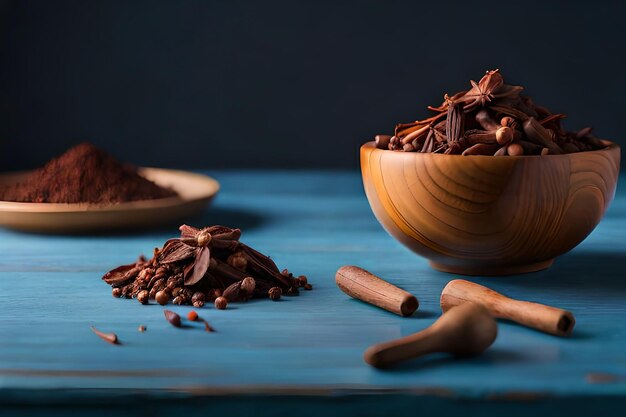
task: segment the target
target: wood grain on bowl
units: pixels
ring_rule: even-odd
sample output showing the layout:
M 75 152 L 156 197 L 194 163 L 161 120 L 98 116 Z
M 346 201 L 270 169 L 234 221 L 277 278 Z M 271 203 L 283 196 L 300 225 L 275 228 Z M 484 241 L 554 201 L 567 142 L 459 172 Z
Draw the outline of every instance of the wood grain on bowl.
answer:
M 411 250 L 429 259 L 433 267 L 442 271 L 473 275 L 498 275 L 529 272 L 549 267 L 555 258 L 577 246 L 598 224 L 614 196 L 619 171 L 620 147 L 606 140 L 607 147 L 600 150 L 560 155 L 507 157 L 445 155 L 428 153 L 405 153 L 377 149 L 373 141 L 361 146 L 361 164 L 364 187 L 374 214 L 388 232 Z

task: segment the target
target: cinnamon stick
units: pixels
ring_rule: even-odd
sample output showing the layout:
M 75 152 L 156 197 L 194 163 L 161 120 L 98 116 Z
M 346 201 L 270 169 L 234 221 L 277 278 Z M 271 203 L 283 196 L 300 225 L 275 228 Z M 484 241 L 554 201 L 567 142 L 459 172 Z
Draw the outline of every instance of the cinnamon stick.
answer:
M 406 291 L 395 286 L 367 271 L 357 266 L 343 266 L 336 273 L 336 283 L 343 292 L 352 297 L 361 300 L 402 316 L 410 316 L 417 310 L 419 303 L 416 297 Z

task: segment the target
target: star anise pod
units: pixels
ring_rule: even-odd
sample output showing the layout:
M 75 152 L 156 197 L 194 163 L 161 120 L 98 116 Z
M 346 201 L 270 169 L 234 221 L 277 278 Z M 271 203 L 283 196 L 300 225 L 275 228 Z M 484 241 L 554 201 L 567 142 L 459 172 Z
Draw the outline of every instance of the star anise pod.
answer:
M 106 273 L 102 278 L 106 283 L 115 287 L 120 287 L 134 280 L 141 270 L 143 266 L 137 262 L 135 263 L 120 266 Z
M 524 87 L 505 84 L 503 78 L 498 69 L 487 72 L 478 83 L 472 80 L 470 81 L 472 88 L 463 95 L 454 99 L 456 103 L 465 103 L 464 111 L 467 112 L 479 107 L 484 107 L 487 103 L 497 99 L 517 99 Z
M 162 251 L 157 255 L 157 263 L 164 264 L 192 260 L 184 268 L 184 281 L 185 285 L 192 285 L 200 281 L 206 274 L 209 268 L 211 261 L 211 248 L 225 249 L 236 248 L 239 244 L 238 240 L 241 234 L 240 229 L 233 229 L 223 226 L 213 226 L 201 229 L 186 225 L 182 225 L 179 229 L 182 237 L 168 240 L 165 244 Z

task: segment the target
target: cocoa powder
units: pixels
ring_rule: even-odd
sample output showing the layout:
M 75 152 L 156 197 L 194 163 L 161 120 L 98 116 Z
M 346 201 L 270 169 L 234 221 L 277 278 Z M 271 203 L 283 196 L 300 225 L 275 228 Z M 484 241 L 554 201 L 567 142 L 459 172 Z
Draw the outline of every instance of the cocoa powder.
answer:
M 19 202 L 52 203 L 78 203 L 111 204 L 131 201 L 156 199 L 176 196 L 177 194 L 172 190 L 161 187 L 139 175 L 135 166 L 122 163 L 93 145 L 88 143 L 82 143 L 70 149 L 60 156 L 50 161 L 42 167 L 32 172 L 21 182 L 0 187 L 0 200 Z

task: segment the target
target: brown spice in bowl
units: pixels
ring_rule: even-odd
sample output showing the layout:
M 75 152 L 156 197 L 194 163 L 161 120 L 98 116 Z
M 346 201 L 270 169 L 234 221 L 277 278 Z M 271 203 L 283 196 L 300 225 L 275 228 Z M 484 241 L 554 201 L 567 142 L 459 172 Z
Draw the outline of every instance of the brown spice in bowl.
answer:
M 561 125 L 561 120 L 565 118 L 565 114 L 553 113 L 546 108 L 535 104 L 530 97 L 520 94 L 524 87 L 505 84 L 499 69 L 487 72 L 478 83 L 471 81 L 472 88 L 452 95 L 444 95 L 444 101 L 439 107 L 427 106 L 437 114 L 427 119 L 396 125 L 393 135 L 377 135 L 375 139 L 377 148 L 397 151 L 448 154 L 509 156 L 560 154 L 594 150 L 606 147 L 602 142 L 591 134 L 592 129 L 588 127 L 575 132 L 566 131 Z
M 60 156 L 51 160 L 41 168 L 33 171 L 21 182 L 0 187 L 0 200 L 19 202 L 48 203 L 82 203 L 107 204 L 172 197 L 178 195 L 175 191 L 159 186 L 138 174 L 136 167 L 121 162 L 89 143 L 82 143 L 70 149 Z

